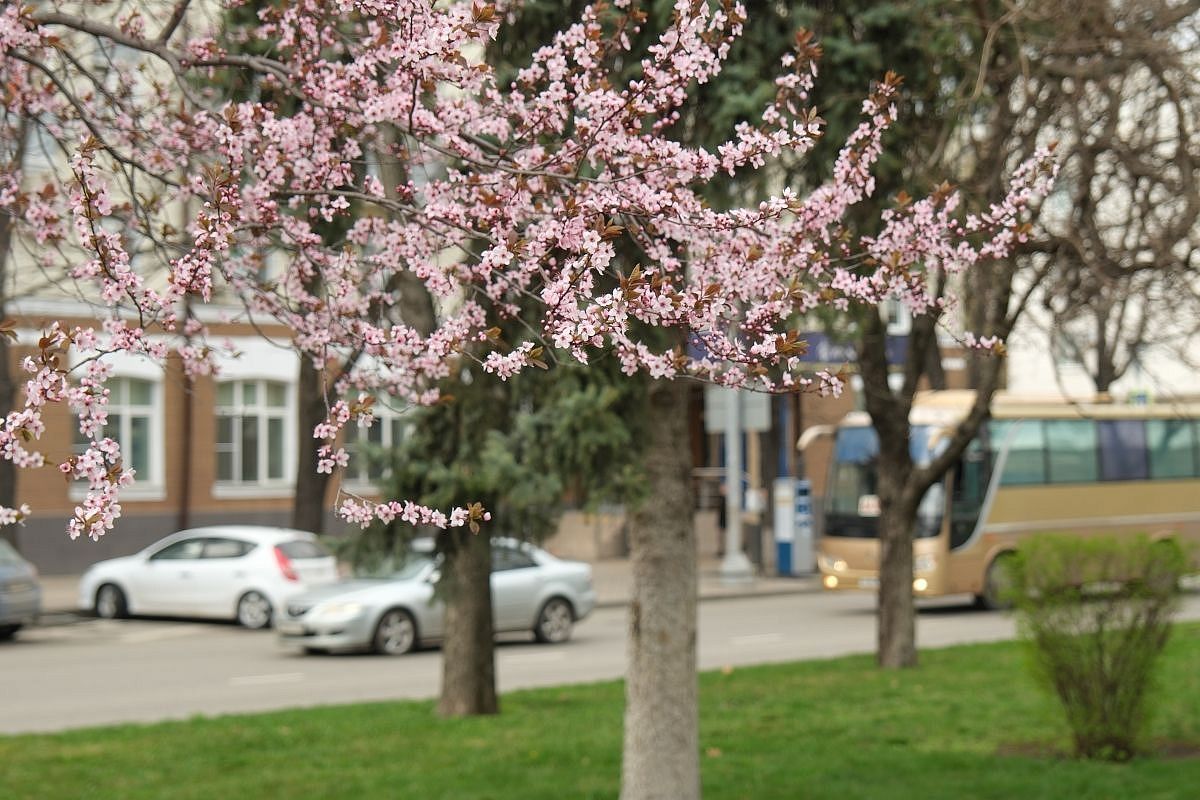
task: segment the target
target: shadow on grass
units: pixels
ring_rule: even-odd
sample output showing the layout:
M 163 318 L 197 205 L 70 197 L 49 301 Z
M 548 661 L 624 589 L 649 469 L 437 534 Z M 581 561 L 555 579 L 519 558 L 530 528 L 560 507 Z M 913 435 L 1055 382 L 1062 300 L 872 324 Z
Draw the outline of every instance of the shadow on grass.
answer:
M 1077 758 L 1069 748 L 1057 742 L 1009 742 L 1000 744 L 997 748 L 996 755 L 1002 757 L 1063 761 L 1079 761 L 1086 762 L 1090 760 Z M 1160 760 L 1200 760 L 1200 741 L 1157 739 L 1141 748 L 1132 761 L 1149 762 Z M 1092 762 L 1100 763 L 1099 759 Z

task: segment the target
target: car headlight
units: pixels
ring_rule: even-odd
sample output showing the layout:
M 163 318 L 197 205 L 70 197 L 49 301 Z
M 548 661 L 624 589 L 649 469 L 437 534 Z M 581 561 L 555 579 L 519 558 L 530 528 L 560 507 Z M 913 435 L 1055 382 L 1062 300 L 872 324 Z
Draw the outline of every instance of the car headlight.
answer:
M 356 615 L 363 610 L 362 604 L 355 602 L 343 602 L 341 603 L 334 603 L 320 607 L 317 612 L 320 616 L 337 617 L 347 617 Z
M 914 563 L 914 571 L 921 572 L 932 571 L 936 566 L 936 556 L 929 554 L 924 554 L 915 556 Z

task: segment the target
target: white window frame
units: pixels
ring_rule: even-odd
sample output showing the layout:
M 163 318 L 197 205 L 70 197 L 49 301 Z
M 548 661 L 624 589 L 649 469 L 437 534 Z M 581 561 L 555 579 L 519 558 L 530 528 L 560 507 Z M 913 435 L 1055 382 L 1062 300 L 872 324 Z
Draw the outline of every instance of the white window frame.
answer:
M 372 409 L 375 419 L 370 429 L 359 428 L 356 422 L 352 421 L 348 423 L 344 430 L 365 436 L 378 427 L 382 432 L 379 443 L 369 443 L 382 448 L 395 448 L 410 432 L 411 422 L 406 422 L 403 413 L 391 408 L 386 402 L 377 400 Z M 377 480 L 386 480 L 390 473 L 390 468 L 386 467 L 379 479 L 372 479 L 367 472 L 368 465 L 358 446 L 363 440 L 351 443 L 347 436 L 344 440 L 344 445 L 349 455 L 349 463 L 342 473 L 342 481 L 344 485 L 358 489 L 375 489 Z
M 136 473 L 134 485 L 122 490 L 122 497 L 128 500 L 147 501 L 163 500 L 166 496 L 165 488 L 164 445 L 165 439 L 163 390 L 161 376 L 149 377 L 145 375 L 114 374 L 106 382 L 111 394 L 107 408 L 110 420 L 119 414 L 121 421 L 120 428 L 114 437 L 121 447 L 123 461 L 128 464 L 127 454 L 131 451 L 132 433 L 132 416 L 148 417 L 147 470 Z M 119 383 L 137 380 L 148 384 L 151 392 L 150 403 L 146 405 L 128 402 L 129 392 L 127 382 L 123 392 L 114 391 Z M 82 500 L 87 494 L 86 483 L 79 481 L 71 483 L 69 494 L 72 501 Z M 72 440 L 78 448 L 78 418 L 72 417 L 74 426 Z
M 213 408 L 214 427 L 213 452 L 214 481 L 212 490 L 214 498 L 253 497 L 288 497 L 294 490 L 294 477 L 296 465 L 296 417 L 294 409 L 295 390 L 293 383 L 269 378 L 249 379 L 216 380 Z M 241 479 L 241 417 L 253 416 L 257 419 L 260 432 L 258 440 L 258 477 L 254 480 Z M 234 479 L 222 479 L 219 472 L 217 435 L 220 417 L 232 417 L 234 421 Z M 283 421 L 282 462 L 282 478 L 270 478 L 267 473 L 270 458 L 269 447 L 269 420 L 279 418 Z M 283 387 L 284 401 L 282 406 L 267 406 L 267 389 L 271 384 Z M 222 406 L 218 397 L 224 385 L 233 385 L 234 405 Z M 244 387 L 249 384 L 255 385 L 255 403 L 244 403 Z

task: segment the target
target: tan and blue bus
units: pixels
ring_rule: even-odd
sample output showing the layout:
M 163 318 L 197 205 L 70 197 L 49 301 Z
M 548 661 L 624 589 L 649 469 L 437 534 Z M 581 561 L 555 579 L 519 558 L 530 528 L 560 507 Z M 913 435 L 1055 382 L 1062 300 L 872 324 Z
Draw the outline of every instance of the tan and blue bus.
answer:
M 920 598 L 971 593 L 984 606 L 997 607 L 1003 578 L 1002 561 L 1018 547 L 1023 535 L 1045 532 L 1085 535 L 1143 533 L 1157 540 L 1175 540 L 1196 555 L 1200 547 L 1200 403 L 1128 405 L 1022 399 L 999 393 L 992 402 L 991 417 L 948 473 L 924 494 L 914 528 L 914 594 Z M 877 438 L 866 412 L 851 412 L 836 426 L 817 562 L 826 590 L 875 589 L 878 585 L 879 544 L 877 537 L 879 502 L 876 492 Z M 919 465 L 935 456 L 975 400 L 968 390 L 918 393 L 910 413 L 912 457 Z

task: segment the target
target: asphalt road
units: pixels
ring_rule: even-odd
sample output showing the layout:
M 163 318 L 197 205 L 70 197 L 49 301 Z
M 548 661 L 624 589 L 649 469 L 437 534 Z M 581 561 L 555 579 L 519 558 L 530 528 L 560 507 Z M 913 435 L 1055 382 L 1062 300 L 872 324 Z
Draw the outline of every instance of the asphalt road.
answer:
M 23 631 L 15 642 L 0 644 L 0 733 L 47 731 L 121 722 L 150 721 L 325 704 L 437 696 L 440 676 L 440 653 L 434 649 L 394 658 L 365 655 L 305 655 L 280 647 L 272 633 L 210 623 L 144 619 L 119 621 L 91 620 Z M 870 652 L 874 646 L 873 596 L 817 593 L 710 601 L 700 604 L 699 667 L 705 669 Z M 518 638 L 502 641 L 496 652 L 500 690 L 611 679 L 623 675 L 625 608 L 604 608 L 578 626 L 572 642 L 557 646 L 538 645 Z M 1011 638 L 1015 629 L 1010 616 L 974 610 L 959 604 L 925 604 L 918 617 L 918 640 L 922 647 Z M 1188 596 L 1181 617 L 1200 618 L 1200 596 Z

